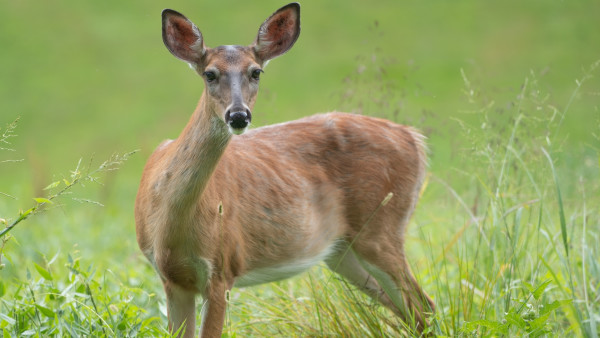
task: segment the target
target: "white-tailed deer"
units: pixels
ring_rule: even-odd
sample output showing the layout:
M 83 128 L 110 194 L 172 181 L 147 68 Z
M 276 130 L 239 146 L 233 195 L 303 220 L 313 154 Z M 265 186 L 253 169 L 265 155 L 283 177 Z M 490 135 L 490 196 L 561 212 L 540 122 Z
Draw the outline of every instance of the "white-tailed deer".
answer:
M 135 212 L 137 237 L 140 248 L 157 270 L 166 291 L 169 327 L 172 332 L 185 325 L 183 337 L 194 336 L 196 309 L 195 297 L 200 294 L 205 301 L 201 326 L 201 337 L 217 337 L 221 334 L 226 311 L 226 292 L 234 286 L 246 286 L 278 280 L 292 276 L 322 261 L 361 290 L 393 311 L 417 331 L 421 331 L 428 325 L 426 314 L 433 311 L 434 304 L 417 283 L 410 270 L 404 251 L 404 232 L 418 198 L 426 167 L 426 154 L 422 136 L 412 128 L 365 116 L 337 113 L 318 115 L 291 122 L 246 131 L 258 90 L 259 78 L 266 63 L 290 49 L 300 34 L 300 5 L 293 3 L 280 8 L 261 25 L 254 43 L 248 46 L 221 46 L 208 49 L 198 28 L 180 13 L 167 9 L 162 12 L 163 41 L 172 54 L 185 61 L 204 78 L 205 89 L 189 122 L 177 139 L 163 142 L 150 157 L 144 170 L 136 202 Z

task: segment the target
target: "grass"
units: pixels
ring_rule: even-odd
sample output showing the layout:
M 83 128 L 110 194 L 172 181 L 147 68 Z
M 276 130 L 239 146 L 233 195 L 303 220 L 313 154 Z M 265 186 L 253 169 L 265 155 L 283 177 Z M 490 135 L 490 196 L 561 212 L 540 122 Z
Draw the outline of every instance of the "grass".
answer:
M 303 3 L 303 32 L 298 46 L 267 68 L 256 111 L 257 124 L 267 124 L 333 108 L 380 116 L 421 128 L 430 137 L 431 169 L 407 236 L 407 253 L 416 276 L 438 307 L 431 331 L 442 336 L 564 336 L 597 337 L 600 329 L 600 160 L 598 46 L 594 42 L 596 3 L 559 4 L 534 1 L 513 6 L 472 2 L 433 6 L 410 2 L 399 5 L 383 1 L 360 5 Z M 60 2 L 51 6 L 23 1 L 0 4 L 0 26 L 3 49 L 0 59 L 9 66 L 0 87 L 0 231 L 18 221 L 2 240 L 0 251 L 0 329 L 4 336 L 167 336 L 164 294 L 158 277 L 139 252 L 134 234 L 132 205 L 143 164 L 152 148 L 181 129 L 201 89 L 197 79 L 165 52 L 156 35 L 156 18 L 164 4 L 104 6 L 95 4 Z M 292 279 L 247 289 L 233 289 L 230 295 L 224 336 L 401 336 L 407 333 L 396 317 L 320 266 Z M 247 4 L 224 26 L 216 4 L 173 4 L 199 23 L 209 42 L 232 41 L 238 32 L 256 29 L 262 18 L 280 5 L 273 1 L 261 8 Z M 50 197 L 101 165 L 78 158 L 108 158 L 111 153 L 143 148 L 115 171 L 103 171 L 93 175 L 94 181 L 81 180 L 55 199 Z M 39 208 L 26 219 L 21 219 L 32 207 Z M 20 13 L 28 13 L 31 20 L 22 20 Z

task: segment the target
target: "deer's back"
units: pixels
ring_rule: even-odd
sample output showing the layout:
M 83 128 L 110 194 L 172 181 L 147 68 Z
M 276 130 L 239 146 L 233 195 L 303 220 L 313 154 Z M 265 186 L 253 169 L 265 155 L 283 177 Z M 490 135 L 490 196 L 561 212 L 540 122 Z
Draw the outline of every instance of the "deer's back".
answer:
M 406 187 L 413 185 L 422 179 L 426 165 L 426 151 L 424 143 L 424 137 L 412 128 L 382 119 L 348 113 L 327 113 L 313 116 L 290 122 L 254 129 L 241 136 L 233 137 L 220 166 L 217 170 L 244 170 L 270 176 L 277 171 L 283 180 L 287 176 L 298 181 L 323 179 L 349 189 L 349 193 L 364 191 L 362 182 L 374 185 L 381 190 L 390 190 L 399 184 Z

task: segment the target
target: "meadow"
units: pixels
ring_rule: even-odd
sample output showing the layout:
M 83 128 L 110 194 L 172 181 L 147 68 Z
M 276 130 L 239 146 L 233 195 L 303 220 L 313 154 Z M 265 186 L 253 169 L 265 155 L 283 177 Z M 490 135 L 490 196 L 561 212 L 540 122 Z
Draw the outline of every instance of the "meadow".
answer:
M 600 330 L 600 42 L 598 38 L 600 3 L 589 0 L 562 2 L 535 1 L 456 1 L 302 1 L 302 33 L 293 49 L 267 66 L 253 114 L 253 128 L 332 110 L 372 115 L 415 126 L 427 135 L 430 153 L 429 173 L 407 235 L 407 254 L 414 273 L 438 307 L 430 331 L 439 336 L 553 336 L 597 337 Z M 167 7 L 181 11 L 199 26 L 209 46 L 251 43 L 262 20 L 285 3 L 269 0 L 257 3 L 228 0 L 217 2 L 164 1 L 126 2 L 111 0 L 102 2 L 21 0 L 0 2 L 0 203 L 0 303 L 0 328 L 4 337 L 89 336 L 167 336 L 165 300 L 159 278 L 137 248 L 132 209 L 143 165 L 151 152 L 164 139 L 177 137 L 194 108 L 203 88 L 200 78 L 166 51 L 160 36 L 160 11 Z M 398 319 L 320 266 L 289 280 L 230 292 L 224 336 L 410 336 Z

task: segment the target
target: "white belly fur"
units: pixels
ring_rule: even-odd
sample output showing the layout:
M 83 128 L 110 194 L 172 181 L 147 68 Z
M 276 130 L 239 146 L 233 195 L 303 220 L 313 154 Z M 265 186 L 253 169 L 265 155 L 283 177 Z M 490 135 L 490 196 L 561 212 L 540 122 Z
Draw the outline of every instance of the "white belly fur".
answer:
M 334 252 L 336 248 L 336 243 L 333 243 L 327 247 L 316 255 L 311 257 L 307 257 L 281 264 L 249 271 L 248 273 L 236 279 L 234 286 L 237 287 L 243 287 L 261 284 L 280 280 L 288 278 L 300 273 L 306 270 L 324 260 Z

